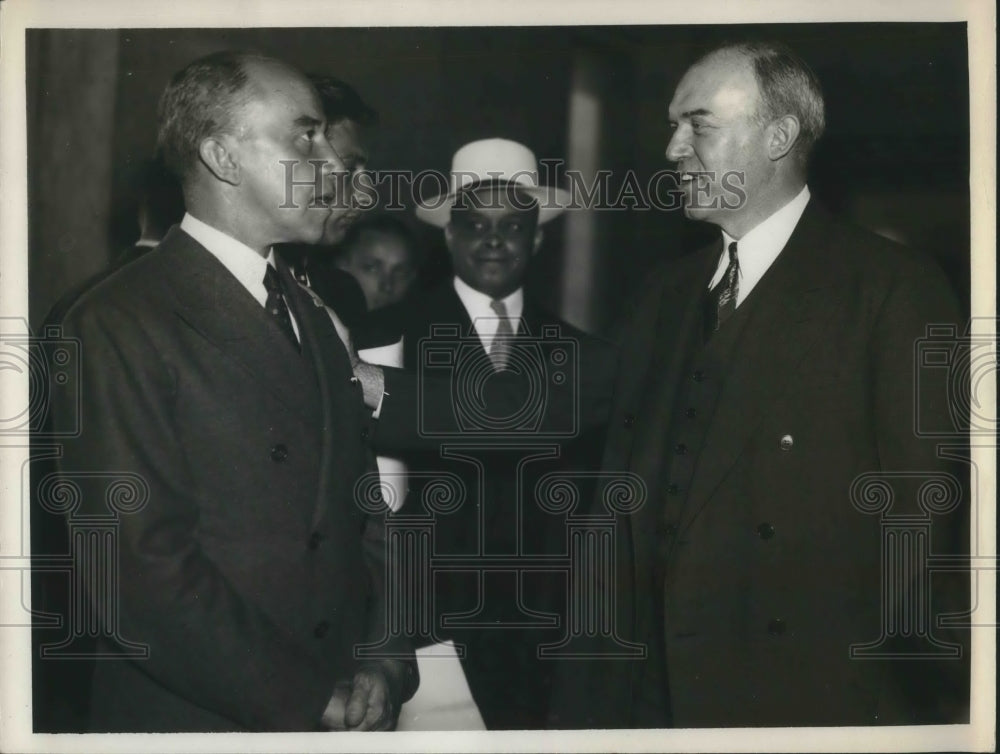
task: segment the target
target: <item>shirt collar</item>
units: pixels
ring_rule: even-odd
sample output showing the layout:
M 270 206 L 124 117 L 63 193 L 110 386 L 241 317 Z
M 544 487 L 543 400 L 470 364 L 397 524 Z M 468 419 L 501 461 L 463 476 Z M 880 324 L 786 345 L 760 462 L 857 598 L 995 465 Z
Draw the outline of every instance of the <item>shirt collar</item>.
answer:
M 799 221 L 810 198 L 809 186 L 805 186 L 794 198 L 739 239 L 735 239 L 722 230 L 723 252 L 719 265 L 710 287 L 719 282 L 728 264 L 728 248 L 733 241 L 737 242 L 740 275 L 738 303 L 744 299 L 769 268 L 785 246 Z
M 493 299 L 489 296 L 473 288 L 456 275 L 453 280 L 454 289 L 470 317 L 477 332 L 482 336 L 491 338 L 496 332 L 499 323 L 498 316 L 491 306 Z M 518 330 L 519 321 L 523 313 L 524 296 L 523 288 L 519 288 L 512 293 L 502 299 L 507 311 L 507 315 L 515 334 Z
M 263 283 L 267 265 L 274 266 L 274 253 L 272 247 L 266 259 L 249 247 L 225 233 L 186 213 L 180 224 L 180 228 L 214 255 L 263 307 L 266 303 L 267 293 Z

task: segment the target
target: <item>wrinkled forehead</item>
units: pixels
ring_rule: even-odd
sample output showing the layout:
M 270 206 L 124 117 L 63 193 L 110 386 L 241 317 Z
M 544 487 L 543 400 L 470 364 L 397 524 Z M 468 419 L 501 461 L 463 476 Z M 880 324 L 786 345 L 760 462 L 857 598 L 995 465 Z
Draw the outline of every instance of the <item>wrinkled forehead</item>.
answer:
M 685 74 L 678 85 L 669 107 L 670 118 L 677 119 L 696 113 L 705 112 L 722 117 L 731 117 L 756 112 L 759 94 L 751 62 L 744 56 L 733 53 L 720 53 L 695 64 Z
M 266 60 L 260 61 L 254 60 L 247 63 L 245 69 L 248 77 L 247 94 L 249 102 L 258 106 L 288 112 L 293 118 L 302 115 L 307 115 L 321 121 L 323 116 L 319 97 L 309 80 L 298 70 L 279 61 Z

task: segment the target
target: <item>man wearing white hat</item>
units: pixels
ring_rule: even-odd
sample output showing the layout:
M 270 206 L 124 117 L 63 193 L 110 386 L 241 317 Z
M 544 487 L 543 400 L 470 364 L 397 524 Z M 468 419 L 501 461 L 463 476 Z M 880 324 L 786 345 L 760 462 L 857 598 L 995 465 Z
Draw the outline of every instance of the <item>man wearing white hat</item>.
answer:
M 560 613 L 566 597 L 557 593 L 554 575 L 518 570 L 520 557 L 561 552 L 565 548 L 562 521 L 542 511 L 535 498 L 536 483 L 547 471 L 597 468 L 603 432 L 565 432 L 557 440 L 532 431 L 492 434 L 480 426 L 428 445 L 407 457 L 412 489 L 402 512 L 435 515 L 434 554 L 464 558 L 470 568 L 463 572 L 435 573 L 431 579 L 434 602 L 431 642 L 450 638 L 466 649 L 462 664 L 474 698 L 488 729 L 519 729 L 544 727 L 552 662 L 537 658 L 537 645 L 559 641 L 565 626 L 538 618 L 531 612 Z M 464 342 L 467 365 L 478 359 L 482 372 L 531 372 L 560 348 L 593 366 L 573 364 L 581 373 L 609 375 L 603 383 L 610 394 L 610 371 L 615 362 L 611 347 L 547 313 L 527 298 L 523 288 L 530 261 L 542 245 L 542 227 L 571 205 L 568 191 L 538 184 L 535 154 L 517 142 L 495 138 L 468 143 L 454 154 L 449 192 L 425 201 L 416 209 L 417 218 L 443 229 L 455 276 L 438 288 L 372 315 L 373 332 L 403 334 L 405 368 L 418 371 L 428 384 L 436 369 L 426 354 Z M 430 417 L 454 415 L 462 398 L 456 393 L 434 399 L 425 391 L 414 399 L 387 381 L 375 443 L 414 417 L 414 402 Z M 449 474 L 461 479 L 465 497 L 458 510 L 445 516 L 423 509 L 422 483 Z M 559 382 L 543 376 L 550 386 L 539 419 L 556 424 L 572 422 L 558 396 Z M 510 571 L 486 572 L 475 567 L 484 556 L 512 559 Z M 356 330 L 357 345 L 365 345 L 365 334 Z M 495 447 L 498 436 L 507 437 L 505 447 Z

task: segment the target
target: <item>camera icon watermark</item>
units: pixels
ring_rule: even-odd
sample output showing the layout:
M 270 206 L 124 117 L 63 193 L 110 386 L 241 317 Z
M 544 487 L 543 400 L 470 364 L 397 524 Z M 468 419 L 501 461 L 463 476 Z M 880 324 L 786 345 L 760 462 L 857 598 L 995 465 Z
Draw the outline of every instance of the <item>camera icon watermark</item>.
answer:
M 516 336 L 498 338 L 491 350 L 503 350 L 504 371 L 512 373 L 522 387 L 516 400 L 494 401 L 491 384 L 498 374 L 497 364 L 474 331 L 463 335 L 458 325 L 435 325 L 428 336 L 418 342 L 418 430 L 423 436 L 445 440 L 540 440 L 573 437 L 579 430 L 579 348 L 575 339 L 563 337 L 557 325 L 545 325 L 533 336 L 522 319 Z M 450 408 L 444 411 L 427 399 L 426 381 L 445 377 L 451 384 Z
M 0 381 L 13 383 L 27 377 L 29 391 L 25 400 L 10 402 L 11 396 L 19 395 L 13 384 L 3 386 L 6 397 L 4 415 L 0 416 L 0 436 L 31 437 L 35 439 L 56 439 L 77 436 L 80 430 L 80 345 L 77 339 L 63 337 L 61 326 L 47 326 L 41 335 L 32 335 L 26 321 L 20 318 L 2 318 L 0 322 Z M 56 398 L 63 407 L 75 406 L 75 410 L 63 410 L 56 423 L 50 409 Z
M 997 432 L 997 418 L 988 396 L 996 384 L 998 361 L 995 321 L 987 318 L 972 318 L 962 334 L 954 324 L 928 325 L 925 336 L 915 342 L 914 431 L 918 437 L 967 440 L 972 436 L 995 436 Z M 945 401 L 947 412 L 937 411 L 930 415 L 926 406 L 936 406 Z

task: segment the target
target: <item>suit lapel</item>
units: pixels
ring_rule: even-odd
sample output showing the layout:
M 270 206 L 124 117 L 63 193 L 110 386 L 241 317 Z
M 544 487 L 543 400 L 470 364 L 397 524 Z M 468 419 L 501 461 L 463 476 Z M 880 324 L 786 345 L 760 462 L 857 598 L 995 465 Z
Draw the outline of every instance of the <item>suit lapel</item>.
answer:
M 321 299 L 313 297 L 295 281 L 288 268 L 282 261 L 278 259 L 277 264 L 289 306 L 298 323 L 303 348 L 312 358 L 318 384 L 319 404 L 312 409 L 321 419 L 321 459 L 317 498 L 312 527 L 317 527 L 327 509 L 336 480 L 352 479 L 356 471 L 356 457 L 342 448 L 337 448 L 337 439 L 356 428 L 355 414 L 359 410 L 360 393 L 349 387 L 353 373 L 346 347 L 337 332 Z
M 741 306 L 754 304 L 731 359 L 731 369 L 722 388 L 702 450 L 682 520 L 682 526 L 689 524 L 699 513 L 736 462 L 744 448 L 754 435 L 767 407 L 783 393 L 790 377 L 796 373 L 799 364 L 823 333 L 823 326 L 836 305 L 840 280 L 835 262 L 826 246 L 828 220 L 822 212 L 810 204 L 781 254 Z
M 639 324 L 639 339 L 629 348 L 633 358 L 648 358 L 648 366 L 631 374 L 623 374 L 621 379 L 629 380 L 632 386 L 626 395 L 634 394 L 624 409 L 636 412 L 636 425 L 627 467 L 637 474 L 646 482 L 650 498 L 634 516 L 624 517 L 629 528 L 628 535 L 635 553 L 633 563 L 647 563 L 652 561 L 650 549 L 656 545 L 654 536 L 656 518 L 662 515 L 661 499 L 657 495 L 670 425 L 678 386 L 692 346 L 692 339 L 701 337 L 701 309 L 703 305 L 705 287 L 721 253 L 721 241 L 692 255 L 663 288 L 659 298 L 659 311 L 650 312 L 650 320 Z M 638 580 L 641 576 L 633 574 L 633 579 Z
M 648 353 L 648 366 L 636 374 L 622 375 L 634 383 L 630 391 L 640 394 L 634 403 L 638 415 L 633 446 L 635 454 L 629 465 L 652 486 L 657 483 L 662 459 L 662 450 L 672 417 L 677 388 L 695 339 L 701 337 L 700 326 L 705 287 L 721 253 L 721 241 L 696 253 L 663 289 L 655 319 L 639 325 L 645 332 L 641 334 L 643 341 L 634 349 L 638 353 Z
M 310 421 L 316 422 L 315 387 L 312 374 L 305 366 L 303 358 L 290 343 L 273 318 L 213 255 L 176 226 L 168 234 L 162 243 L 163 252 L 173 259 L 167 281 L 175 297 L 177 315 L 204 338 L 214 344 L 225 357 L 240 365 L 248 378 L 258 383 L 289 408 Z

